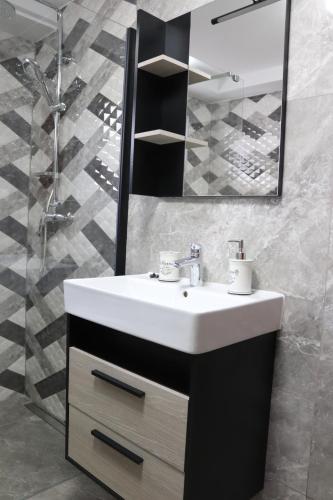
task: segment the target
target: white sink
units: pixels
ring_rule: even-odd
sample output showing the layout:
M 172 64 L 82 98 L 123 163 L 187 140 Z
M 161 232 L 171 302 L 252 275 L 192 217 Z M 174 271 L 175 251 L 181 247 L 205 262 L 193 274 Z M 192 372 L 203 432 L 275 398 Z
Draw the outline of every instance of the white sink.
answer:
M 64 280 L 65 310 L 72 315 L 184 352 L 196 354 L 210 351 L 280 329 L 281 318 L 284 298 L 282 294 L 259 290 L 250 295 L 244 296 L 231 295 L 227 293 L 227 284 L 207 283 L 202 287 L 190 288 L 188 280 L 184 279 L 177 283 L 168 283 L 160 282 L 145 275 L 135 275 L 101 278 Z

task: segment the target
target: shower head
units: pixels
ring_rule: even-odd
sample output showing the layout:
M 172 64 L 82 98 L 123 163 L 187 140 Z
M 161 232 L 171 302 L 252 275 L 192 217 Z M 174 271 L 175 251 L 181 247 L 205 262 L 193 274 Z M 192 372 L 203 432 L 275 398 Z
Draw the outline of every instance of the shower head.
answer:
M 0 19 L 7 18 L 5 19 L 10 19 L 14 17 L 16 13 L 15 7 L 10 3 L 6 0 L 0 0 Z
M 23 67 L 24 71 L 28 77 L 32 82 L 37 81 L 38 85 L 37 86 L 38 90 L 45 98 L 47 102 L 50 107 L 54 107 L 55 103 L 52 97 L 46 82 L 46 78 L 39 65 L 37 62 L 29 58 L 25 58 L 23 62 Z

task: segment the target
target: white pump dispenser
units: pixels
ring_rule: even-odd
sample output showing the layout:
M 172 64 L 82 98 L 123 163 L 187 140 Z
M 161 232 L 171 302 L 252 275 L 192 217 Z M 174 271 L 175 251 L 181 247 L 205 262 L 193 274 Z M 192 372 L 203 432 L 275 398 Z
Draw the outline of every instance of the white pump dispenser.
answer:
M 246 254 L 244 248 L 244 240 L 229 240 L 228 243 L 238 243 L 238 250 L 236 253 L 235 258 L 229 258 L 229 288 L 228 293 L 232 294 L 247 295 L 253 293 L 252 286 L 252 281 L 253 263 L 254 261 L 250 259 L 246 259 Z

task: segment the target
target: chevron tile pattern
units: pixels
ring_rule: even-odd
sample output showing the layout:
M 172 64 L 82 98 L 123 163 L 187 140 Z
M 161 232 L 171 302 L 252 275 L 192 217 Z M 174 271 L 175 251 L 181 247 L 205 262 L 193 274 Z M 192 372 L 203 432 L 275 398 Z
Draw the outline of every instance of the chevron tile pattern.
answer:
M 195 98 L 190 98 L 188 115 L 189 135 L 208 141 L 208 146 L 188 150 L 185 166 L 184 195 L 189 196 L 204 195 L 208 196 L 235 195 L 251 196 L 256 195 L 260 196 L 277 194 L 279 165 L 280 130 L 281 126 L 281 93 L 277 92 L 228 102 L 221 102 L 209 104 Z
M 27 234 L 29 178 L 31 121 L 35 93 L 30 84 L 25 81 L 20 60 L 24 57 L 33 56 L 34 46 L 9 35 L 3 37 L 0 42 L 0 402 L 11 395 L 12 391 L 24 392 L 25 345 L 25 313 Z
M 63 68 L 63 81 L 64 101 L 68 107 L 61 120 L 60 135 L 60 199 L 63 205 L 63 212 L 74 216 L 73 223 L 49 227 L 45 265 L 43 269 L 43 251 L 41 238 L 38 233 L 41 216 L 52 188 L 52 150 L 54 125 L 44 98 L 39 98 L 33 110 L 32 131 L 33 152 L 31 166 L 29 205 L 26 327 L 26 390 L 31 399 L 39 406 L 60 420 L 64 420 L 65 384 L 65 319 L 63 301 L 63 280 L 67 278 L 110 276 L 114 274 L 115 260 L 116 228 L 122 119 L 122 102 L 124 75 L 126 26 L 119 24 L 120 19 L 130 27 L 136 20 L 136 5 L 128 1 L 108 0 L 96 2 L 78 1 L 69 5 L 64 12 L 65 52 L 75 60 Z M 50 79 L 54 81 L 56 38 L 52 36 L 37 47 L 37 60 Z

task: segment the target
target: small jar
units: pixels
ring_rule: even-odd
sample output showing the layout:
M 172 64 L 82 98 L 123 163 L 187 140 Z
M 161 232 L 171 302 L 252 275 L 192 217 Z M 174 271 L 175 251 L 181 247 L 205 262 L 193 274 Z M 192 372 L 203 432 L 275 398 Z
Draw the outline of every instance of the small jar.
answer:
M 176 260 L 180 258 L 180 253 L 172 251 L 160 251 L 160 264 L 159 281 L 175 282 L 180 280 L 180 272 L 179 268 L 178 268 L 173 265 Z

